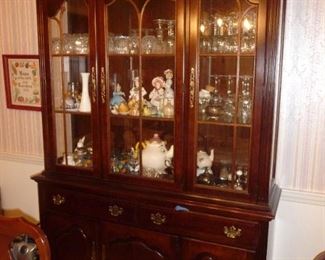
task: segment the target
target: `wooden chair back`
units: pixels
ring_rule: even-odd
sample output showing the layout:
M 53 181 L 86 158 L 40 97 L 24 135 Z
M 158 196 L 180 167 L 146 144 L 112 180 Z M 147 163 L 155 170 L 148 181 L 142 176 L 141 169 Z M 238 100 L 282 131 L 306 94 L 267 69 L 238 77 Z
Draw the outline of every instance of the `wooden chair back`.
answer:
M 11 244 L 13 240 L 23 234 L 33 238 L 37 247 L 40 258 L 40 260 L 50 260 L 50 249 L 48 241 L 46 236 L 40 228 L 21 217 L 8 217 L 0 216 L 0 260 L 12 260 L 12 255 L 10 251 Z
M 325 260 L 325 251 L 324 251 L 320 253 L 313 259 L 316 260 Z

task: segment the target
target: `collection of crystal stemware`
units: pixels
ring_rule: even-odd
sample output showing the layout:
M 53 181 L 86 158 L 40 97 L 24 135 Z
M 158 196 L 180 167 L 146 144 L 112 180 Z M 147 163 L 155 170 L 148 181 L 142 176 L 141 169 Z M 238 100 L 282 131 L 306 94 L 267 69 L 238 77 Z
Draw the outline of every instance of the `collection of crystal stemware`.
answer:
M 155 26 L 155 29 L 142 29 L 142 33 L 141 44 L 139 38 L 139 30 L 131 30 L 129 35 L 115 35 L 111 33 L 108 38 L 108 49 L 109 53 L 118 54 L 136 54 L 140 51 L 144 54 L 170 54 L 174 53 L 175 43 L 175 20 L 159 19 L 155 19 L 153 22 Z
M 200 47 L 201 51 L 205 52 L 220 53 L 237 53 L 239 44 L 239 34 L 240 36 L 240 51 L 245 53 L 254 52 L 255 48 L 256 24 L 256 13 L 251 12 L 247 14 L 243 17 L 239 17 L 237 13 L 233 12 L 225 16 L 217 14 L 209 15 L 207 13 L 203 13 L 201 18 L 200 31 L 201 38 L 200 41 Z
M 199 116 L 201 120 L 213 120 L 225 122 L 230 123 L 234 122 L 236 109 L 235 108 L 235 96 L 233 92 L 235 80 L 235 76 L 229 75 L 213 75 L 214 81 L 214 86 L 208 85 L 206 89 L 201 89 L 199 93 Z M 249 124 L 251 121 L 251 117 L 252 103 L 250 91 L 250 82 L 252 77 L 248 76 L 241 76 L 241 87 L 238 100 L 237 121 L 242 124 Z M 221 79 L 226 79 L 226 93 L 223 97 L 220 92 Z
M 247 165 L 237 165 L 235 168 L 235 175 L 232 174 L 232 167 L 230 163 L 221 161 L 219 166 L 218 166 L 213 169 L 208 167 L 204 168 L 202 173 L 197 176 L 197 184 L 209 185 L 226 188 L 230 186 L 234 178 L 233 188 L 237 190 L 244 190 L 247 188 L 248 170 Z
M 88 52 L 88 34 L 84 33 L 85 34 L 63 34 L 63 38 L 53 38 L 52 41 L 52 53 L 55 54 L 87 54 Z

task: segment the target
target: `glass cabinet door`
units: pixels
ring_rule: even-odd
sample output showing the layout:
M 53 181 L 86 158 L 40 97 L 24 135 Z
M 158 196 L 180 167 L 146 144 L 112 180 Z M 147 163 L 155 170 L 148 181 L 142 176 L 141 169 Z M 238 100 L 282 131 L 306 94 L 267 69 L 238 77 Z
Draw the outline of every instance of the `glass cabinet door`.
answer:
M 250 176 L 250 154 L 252 135 L 252 111 L 254 100 L 255 76 L 256 50 L 256 37 L 258 9 L 258 5 L 248 0 L 201 0 L 196 2 L 198 13 L 196 10 L 197 23 L 191 24 L 191 31 L 194 36 L 191 40 L 191 58 L 194 52 L 199 54 L 191 60 L 197 65 L 191 69 L 191 95 L 195 96 L 190 101 L 191 115 L 194 119 L 193 131 L 196 137 L 192 144 L 195 150 L 192 168 L 196 169 L 191 181 L 196 189 L 224 190 L 242 193 L 247 193 Z
M 108 159 L 110 163 L 107 167 L 108 176 L 132 176 L 133 181 L 137 179 L 165 182 L 174 182 L 177 178 L 175 173 L 177 165 L 175 157 L 179 150 L 175 140 L 179 132 L 176 126 L 179 122 L 176 113 L 181 106 L 181 99 L 176 98 L 182 94 L 177 82 L 180 76 L 181 66 L 176 67 L 176 57 L 183 54 L 177 54 L 176 47 L 178 42 L 176 12 L 176 1 L 170 0 L 163 1 L 157 0 L 138 1 L 134 0 L 113 0 L 106 1 L 105 16 L 106 65 L 107 93 L 106 119 L 108 126 L 107 133 Z M 182 13 L 178 20 L 182 21 Z
M 90 33 L 92 29 L 90 14 L 91 7 L 89 7 L 88 1 L 78 0 L 65 0 L 55 16 L 49 18 L 48 24 L 49 28 L 50 57 L 51 71 L 51 85 L 53 121 L 54 121 L 53 130 L 54 139 L 56 143 L 56 164 L 70 168 L 68 169 L 76 168 L 80 170 L 91 170 L 94 168 L 93 153 L 94 146 L 93 145 L 93 115 L 96 99 L 96 92 L 95 68 L 91 61 L 90 54 Z

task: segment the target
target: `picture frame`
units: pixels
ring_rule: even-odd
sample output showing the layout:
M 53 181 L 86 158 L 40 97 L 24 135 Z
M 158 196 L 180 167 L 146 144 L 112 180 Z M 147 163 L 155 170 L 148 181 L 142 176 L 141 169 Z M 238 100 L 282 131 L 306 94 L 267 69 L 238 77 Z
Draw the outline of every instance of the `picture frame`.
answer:
M 7 106 L 10 109 L 32 110 L 37 111 L 41 110 L 40 65 L 39 55 L 3 55 L 3 66 L 4 78 Z

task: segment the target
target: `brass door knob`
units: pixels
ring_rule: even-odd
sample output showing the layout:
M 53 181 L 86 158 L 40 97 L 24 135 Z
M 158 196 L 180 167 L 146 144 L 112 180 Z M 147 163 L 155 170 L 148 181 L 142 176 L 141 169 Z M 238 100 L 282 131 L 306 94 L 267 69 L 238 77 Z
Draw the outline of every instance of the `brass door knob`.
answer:
M 166 221 L 166 216 L 158 212 L 156 213 L 151 213 L 150 218 L 153 223 L 157 225 L 161 225 L 165 223 Z
M 122 215 L 123 211 L 123 208 L 120 207 L 116 205 L 111 205 L 113 206 L 109 206 L 109 209 L 110 215 L 116 217 Z
M 241 236 L 241 231 L 243 231 L 239 228 L 234 227 L 236 226 L 232 226 L 230 227 L 224 226 L 224 234 L 229 238 L 235 239 L 236 238 Z
M 53 204 L 58 206 L 64 204 L 65 202 L 65 197 L 59 194 L 55 194 L 57 195 L 53 195 L 52 198 Z

